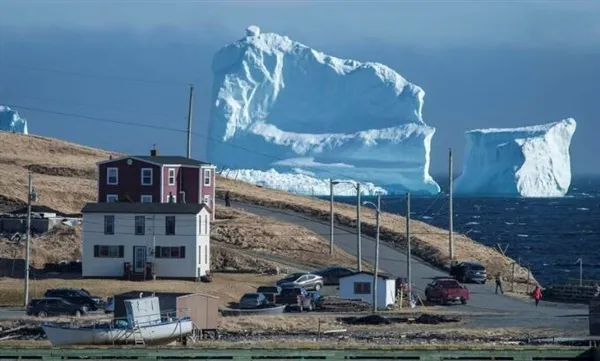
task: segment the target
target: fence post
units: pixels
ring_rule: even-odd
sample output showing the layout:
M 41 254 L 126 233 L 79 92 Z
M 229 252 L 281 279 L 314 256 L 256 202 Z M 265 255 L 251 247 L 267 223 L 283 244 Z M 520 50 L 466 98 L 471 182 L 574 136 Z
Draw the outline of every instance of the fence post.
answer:
M 530 277 L 530 271 L 528 266 L 527 268 L 527 291 L 525 292 L 529 293 L 529 289 Z
M 516 264 L 514 261 L 512 264 L 512 269 L 511 286 L 511 292 L 514 292 L 515 278 L 515 270 Z

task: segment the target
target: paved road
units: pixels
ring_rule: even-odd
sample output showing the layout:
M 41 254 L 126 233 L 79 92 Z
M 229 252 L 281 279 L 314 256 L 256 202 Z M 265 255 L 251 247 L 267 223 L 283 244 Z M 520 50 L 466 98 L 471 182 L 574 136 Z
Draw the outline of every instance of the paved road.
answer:
M 513 313 L 522 319 L 543 319 L 560 317 L 565 320 L 583 317 L 587 318 L 587 305 L 573 305 L 545 302 L 541 302 L 539 307 L 535 308 L 531 302 L 507 296 L 494 294 L 494 285 L 473 285 L 469 285 L 472 296 L 468 305 L 458 305 L 462 310 L 477 312 L 494 312 Z M 245 203 L 232 202 L 232 206 L 259 215 L 286 222 L 293 223 L 311 230 L 319 234 L 325 235 L 329 233 L 329 223 L 297 213 L 285 210 L 272 209 Z M 380 269 L 397 277 L 406 277 L 406 253 L 392 246 L 382 243 L 380 247 Z M 412 272 L 413 284 L 422 291 L 433 278 L 447 275 L 448 274 L 419 260 L 412 258 Z M 356 255 L 356 235 L 355 230 L 337 226 L 335 232 L 334 243 L 351 254 Z M 362 235 L 362 251 L 363 259 L 374 264 L 375 242 L 373 238 Z

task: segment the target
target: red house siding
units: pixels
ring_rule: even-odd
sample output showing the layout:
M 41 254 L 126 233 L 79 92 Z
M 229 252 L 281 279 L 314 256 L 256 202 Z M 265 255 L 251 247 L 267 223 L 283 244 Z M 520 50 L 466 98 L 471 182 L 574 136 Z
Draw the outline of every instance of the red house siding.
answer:
M 98 203 L 106 203 L 106 194 L 117 194 L 121 201 L 130 200 L 137 203 L 141 201 L 141 195 L 152 195 L 153 202 L 160 202 L 161 191 L 161 167 L 143 162 L 133 159 L 131 165 L 126 164 L 128 159 L 124 159 L 106 163 L 99 164 L 98 181 Z M 141 184 L 141 168 L 149 168 L 153 169 L 153 184 L 150 186 L 145 186 Z M 118 185 L 107 185 L 107 168 L 111 167 L 118 168 Z
M 163 193 L 162 198 L 160 202 L 164 203 L 168 202 L 168 198 L 170 191 L 175 197 L 177 203 L 182 202 L 179 198 L 179 193 L 181 182 L 180 176 L 181 176 L 181 167 L 164 167 L 163 170 Z M 169 185 L 169 169 L 175 169 L 175 181 L 174 185 Z
M 199 175 L 200 179 L 201 197 L 199 201 L 200 203 L 204 203 L 204 197 L 209 195 L 210 199 L 210 203 L 206 205 L 210 208 L 214 215 L 215 200 L 214 197 L 215 175 L 215 169 L 211 167 L 204 167 L 200 169 Z M 204 185 L 204 169 L 210 169 L 211 174 L 211 178 L 210 185 Z
M 182 167 L 180 172 L 181 176 L 181 190 L 185 192 L 186 202 L 189 203 L 202 203 L 199 199 L 199 189 L 198 168 L 186 167 Z

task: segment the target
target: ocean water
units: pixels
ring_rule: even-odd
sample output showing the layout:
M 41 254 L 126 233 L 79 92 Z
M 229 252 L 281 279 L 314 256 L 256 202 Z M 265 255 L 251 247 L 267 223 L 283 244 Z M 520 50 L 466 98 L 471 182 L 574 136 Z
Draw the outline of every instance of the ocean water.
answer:
M 583 279 L 600 281 L 600 176 L 591 177 L 574 177 L 568 194 L 561 198 L 499 198 L 453 197 L 454 230 L 486 245 L 495 247 L 500 243 L 503 249 L 508 245 L 506 255 L 529 267 L 536 279 L 544 285 L 562 282 L 572 279 L 579 279 L 579 257 L 583 262 Z M 446 186 L 441 196 L 411 196 L 411 217 L 439 227 L 447 229 L 448 223 L 449 205 Z M 381 210 L 406 216 L 406 202 L 404 196 L 384 196 L 382 200 Z M 336 197 L 337 201 L 355 204 L 355 197 Z M 442 184 L 446 180 L 436 179 Z

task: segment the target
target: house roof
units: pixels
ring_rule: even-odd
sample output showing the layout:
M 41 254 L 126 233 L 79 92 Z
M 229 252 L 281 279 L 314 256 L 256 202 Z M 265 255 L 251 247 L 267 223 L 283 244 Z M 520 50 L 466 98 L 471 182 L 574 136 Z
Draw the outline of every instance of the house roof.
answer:
M 122 157 L 110 159 L 97 163 L 100 164 L 104 164 L 113 162 L 118 161 L 129 158 L 135 159 L 140 161 L 158 165 L 160 166 L 169 165 L 177 165 L 197 167 L 211 165 L 211 163 L 201 161 L 194 159 L 181 156 L 173 156 L 159 155 L 155 156 L 147 155 L 130 155 Z
M 204 208 L 209 209 L 205 204 L 195 203 L 116 203 L 87 203 L 80 212 L 85 213 L 139 213 L 162 214 L 197 214 Z
M 355 272 L 345 276 L 339 278 L 346 278 L 355 276 L 360 274 L 364 274 L 372 276 L 374 276 L 374 273 L 372 272 L 363 271 L 359 272 Z M 389 279 L 394 279 L 397 278 L 392 275 L 387 273 L 378 272 L 378 278 Z

